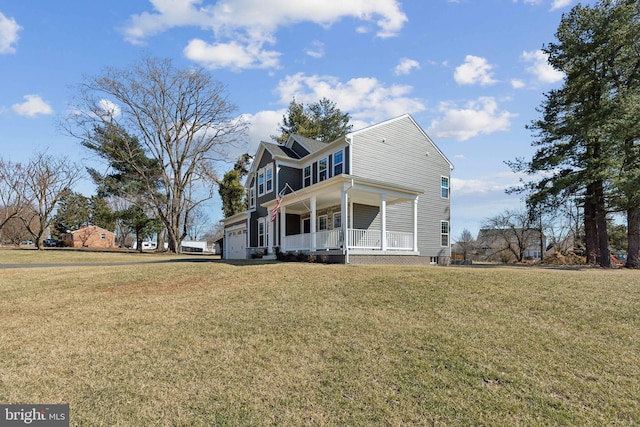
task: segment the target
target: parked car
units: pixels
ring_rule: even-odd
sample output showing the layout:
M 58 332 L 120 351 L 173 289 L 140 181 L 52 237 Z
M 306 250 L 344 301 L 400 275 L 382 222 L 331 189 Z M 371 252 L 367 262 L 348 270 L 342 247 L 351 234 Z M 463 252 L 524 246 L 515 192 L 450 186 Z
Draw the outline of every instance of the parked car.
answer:
M 59 246 L 59 241 L 55 239 L 45 239 L 43 242 L 45 247 L 55 247 Z

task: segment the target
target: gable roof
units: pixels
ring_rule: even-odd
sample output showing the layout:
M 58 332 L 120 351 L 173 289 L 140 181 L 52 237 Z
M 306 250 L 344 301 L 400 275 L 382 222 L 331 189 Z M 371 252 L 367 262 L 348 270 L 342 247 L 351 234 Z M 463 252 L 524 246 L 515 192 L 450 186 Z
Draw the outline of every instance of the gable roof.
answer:
M 300 156 L 297 154 L 290 148 L 286 146 L 274 143 L 264 142 L 260 143 L 271 153 L 273 157 L 279 156 L 281 157 L 285 157 L 293 159 L 300 159 Z
M 311 154 L 321 150 L 329 144 L 318 140 L 303 136 L 302 135 L 292 134 L 287 141 L 287 146 L 292 146 L 292 141 L 296 141 L 304 147 Z
M 410 114 L 403 114 L 403 115 L 377 123 L 355 131 L 351 132 L 345 136 L 350 139 L 357 134 L 367 132 L 381 126 L 386 125 L 392 123 L 396 121 L 405 120 L 409 120 L 422 134 L 431 144 L 448 164 L 452 171 L 454 167 L 450 160 L 444 154 L 435 143 L 416 121 L 412 117 Z

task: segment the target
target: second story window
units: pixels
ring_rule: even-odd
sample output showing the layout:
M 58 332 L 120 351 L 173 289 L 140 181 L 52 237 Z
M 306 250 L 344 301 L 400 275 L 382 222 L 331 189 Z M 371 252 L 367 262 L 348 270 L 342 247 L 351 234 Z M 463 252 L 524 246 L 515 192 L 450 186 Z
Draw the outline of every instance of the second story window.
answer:
M 265 167 L 259 170 L 258 171 L 258 179 L 257 184 L 258 196 L 261 196 L 272 191 L 274 186 L 273 183 L 273 164 L 270 164 Z
M 343 173 L 343 151 L 342 150 L 335 152 L 333 155 L 333 170 L 334 168 L 333 176 L 339 175 Z
M 272 191 L 273 187 L 273 168 L 274 167 L 270 166 L 266 169 L 266 191 L 267 193 Z
M 444 177 L 441 177 L 441 197 L 444 198 L 449 198 L 449 179 L 450 178 L 442 176 Z
M 258 175 L 258 195 L 263 195 L 265 192 L 265 176 L 264 172 L 260 172 Z
M 249 191 L 249 208 L 254 208 L 255 206 L 255 190 L 252 186 Z
M 318 165 L 318 181 L 323 181 L 327 179 L 328 175 L 327 174 L 327 170 L 328 160 L 326 157 L 319 160 Z
M 304 168 L 303 179 L 303 186 L 306 187 L 310 186 L 311 184 L 311 166 L 307 166 Z

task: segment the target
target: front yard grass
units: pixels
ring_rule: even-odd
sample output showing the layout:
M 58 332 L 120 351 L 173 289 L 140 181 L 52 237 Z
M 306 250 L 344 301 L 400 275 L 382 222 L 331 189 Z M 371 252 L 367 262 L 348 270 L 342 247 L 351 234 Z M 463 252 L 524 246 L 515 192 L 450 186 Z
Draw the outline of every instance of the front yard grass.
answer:
M 216 262 L 95 267 L 0 269 L 0 403 L 70 403 L 72 425 L 96 426 L 329 425 L 631 425 L 640 423 L 640 273 L 634 271 L 586 269 L 574 271 L 533 268 L 496 268 L 357 266 L 265 263 L 245 265 Z

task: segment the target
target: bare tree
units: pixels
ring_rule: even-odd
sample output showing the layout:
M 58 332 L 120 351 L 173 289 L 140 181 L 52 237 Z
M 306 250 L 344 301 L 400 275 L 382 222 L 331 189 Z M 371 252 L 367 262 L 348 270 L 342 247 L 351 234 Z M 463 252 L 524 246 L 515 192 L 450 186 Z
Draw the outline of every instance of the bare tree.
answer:
M 2 208 L 0 219 L 0 242 L 4 241 L 4 236 L 3 231 L 6 225 L 14 219 L 19 218 L 27 203 L 25 195 L 25 177 L 27 170 L 19 163 L 15 163 L 0 159 L 0 208 Z
M 530 247 L 540 248 L 539 244 L 541 236 L 539 226 L 526 210 L 507 210 L 493 217 L 486 218 L 480 231 L 478 239 L 483 246 L 488 249 L 494 254 L 500 256 L 503 261 L 505 261 L 512 257 L 518 262 L 523 262 Z M 541 257 L 545 254 L 541 253 Z
M 85 146 L 95 145 L 94 135 L 97 128 L 122 129 L 138 143 L 147 159 L 160 165 L 159 180 L 147 180 L 149 162 L 138 163 L 142 156 L 130 155 L 130 172 L 138 176 L 140 184 L 149 187 L 144 189 L 150 204 L 166 229 L 170 252 L 177 252 L 181 240 L 187 235 L 186 225 L 195 207 L 214 196 L 215 179 L 213 161 L 226 158 L 225 148 L 245 134 L 246 124 L 238 118 L 236 106 L 227 99 L 226 88 L 202 69 L 194 68 L 178 69 L 173 66 L 171 60 L 147 57 L 130 69 L 107 68 L 103 75 L 87 78 L 81 86 L 76 112 L 67 123 L 67 131 L 82 140 Z
M 21 211 L 20 218 L 28 231 L 33 237 L 36 248 L 42 249 L 45 233 L 51 224 L 57 203 L 73 186 L 80 178 L 81 170 L 79 166 L 72 163 L 65 157 L 56 157 L 40 152 L 34 155 L 26 167 L 27 172 L 23 177 L 24 181 L 25 197 L 29 202 L 29 207 Z
M 204 233 L 206 227 L 209 221 L 209 217 L 206 213 L 202 205 L 199 205 L 194 209 L 189 217 L 188 222 L 185 223 L 187 227 L 187 234 L 190 239 L 195 240 L 199 240 Z
M 456 244 L 460 251 L 462 251 L 464 261 L 467 261 L 471 252 L 472 252 L 475 247 L 476 243 L 474 238 L 469 230 L 465 228 L 457 239 Z

